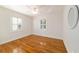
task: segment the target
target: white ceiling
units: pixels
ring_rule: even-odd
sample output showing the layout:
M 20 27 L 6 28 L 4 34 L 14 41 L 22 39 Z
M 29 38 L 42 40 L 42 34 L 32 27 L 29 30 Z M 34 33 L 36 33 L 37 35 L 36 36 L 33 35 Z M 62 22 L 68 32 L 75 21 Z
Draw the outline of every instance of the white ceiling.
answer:
M 39 13 L 50 14 L 56 14 L 56 12 L 61 12 L 62 10 L 62 13 L 64 9 L 64 5 L 42 5 L 40 6 L 39 7 Z
M 33 9 L 37 7 L 33 5 L 4 5 L 3 7 L 10 9 L 15 11 L 26 15 L 33 16 L 34 14 L 33 13 Z
M 51 10 L 56 11 L 61 11 L 62 10 L 64 6 L 62 5 L 6 5 L 2 6 L 5 7 L 9 9 L 13 10 L 26 15 L 32 16 L 36 15 L 33 13 L 35 7 L 36 9 L 37 7 L 39 14 L 42 10 L 43 14 L 44 12 L 47 13 L 51 13 L 53 11 Z

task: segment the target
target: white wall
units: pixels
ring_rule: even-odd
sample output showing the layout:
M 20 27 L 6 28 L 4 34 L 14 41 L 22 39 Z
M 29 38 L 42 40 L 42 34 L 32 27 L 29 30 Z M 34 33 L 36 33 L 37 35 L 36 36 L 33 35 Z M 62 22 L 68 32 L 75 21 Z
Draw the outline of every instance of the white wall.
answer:
M 29 16 L 18 13 L 10 10 L 2 7 L 0 5 L 0 44 L 10 41 L 11 41 L 18 38 L 32 34 L 32 24 L 33 26 L 32 21 L 33 18 Z M 12 16 L 21 17 L 23 22 L 22 25 L 22 29 L 19 30 L 15 32 L 12 31 L 11 24 L 11 17 L 14 17 Z
M 34 24 L 33 22 L 34 26 L 34 34 L 45 36 L 50 37 L 61 39 L 63 38 L 62 34 L 63 35 L 62 31 L 63 33 L 63 6 L 59 6 L 55 5 L 57 6 L 53 5 L 46 6 L 48 5 L 45 6 L 41 6 L 39 7 L 39 11 L 38 16 L 37 14 L 34 18 Z M 40 29 L 40 20 L 42 19 L 45 18 L 47 22 L 47 29 L 45 30 Z
M 67 15 L 68 17 L 68 11 L 71 6 L 65 6 L 64 15 L 64 40 L 66 47 L 69 53 L 70 52 L 79 52 L 79 46 L 78 48 L 79 42 L 79 22 L 76 28 L 72 30 L 72 29 L 69 28 L 68 24 L 68 20 Z

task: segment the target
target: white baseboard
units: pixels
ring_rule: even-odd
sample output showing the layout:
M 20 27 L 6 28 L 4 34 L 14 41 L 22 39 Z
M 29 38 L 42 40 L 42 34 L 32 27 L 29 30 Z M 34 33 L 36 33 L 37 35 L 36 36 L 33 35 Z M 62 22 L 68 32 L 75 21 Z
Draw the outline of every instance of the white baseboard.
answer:
M 27 34 L 29 35 L 24 35 L 16 38 L 14 39 L 7 39 L 7 41 L 0 42 L 0 44 L 4 44 L 14 40 L 20 39 L 20 38 L 31 35 L 32 34 Z

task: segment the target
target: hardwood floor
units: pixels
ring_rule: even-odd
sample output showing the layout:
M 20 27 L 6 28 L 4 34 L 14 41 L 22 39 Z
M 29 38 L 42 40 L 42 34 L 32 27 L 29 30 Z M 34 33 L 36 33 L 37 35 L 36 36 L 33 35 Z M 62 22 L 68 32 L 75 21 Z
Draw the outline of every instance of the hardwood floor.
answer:
M 0 45 L 0 52 L 3 53 L 66 53 L 67 52 L 63 42 L 64 41 L 52 38 L 44 37 L 35 35 L 32 35 L 22 38 L 9 42 L 2 45 Z

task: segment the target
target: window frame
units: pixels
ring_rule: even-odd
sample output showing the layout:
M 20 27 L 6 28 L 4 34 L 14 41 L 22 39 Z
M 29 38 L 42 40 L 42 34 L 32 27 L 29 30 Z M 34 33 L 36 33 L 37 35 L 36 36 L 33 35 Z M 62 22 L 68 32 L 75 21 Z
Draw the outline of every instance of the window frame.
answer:
M 13 32 L 16 31 L 20 30 L 22 26 L 22 18 L 14 16 L 11 18 L 12 26 L 12 30 Z M 15 21 L 13 20 L 16 19 Z M 19 21 L 19 19 L 20 19 L 20 20 Z M 15 28 L 16 28 L 16 29 L 15 30 Z

